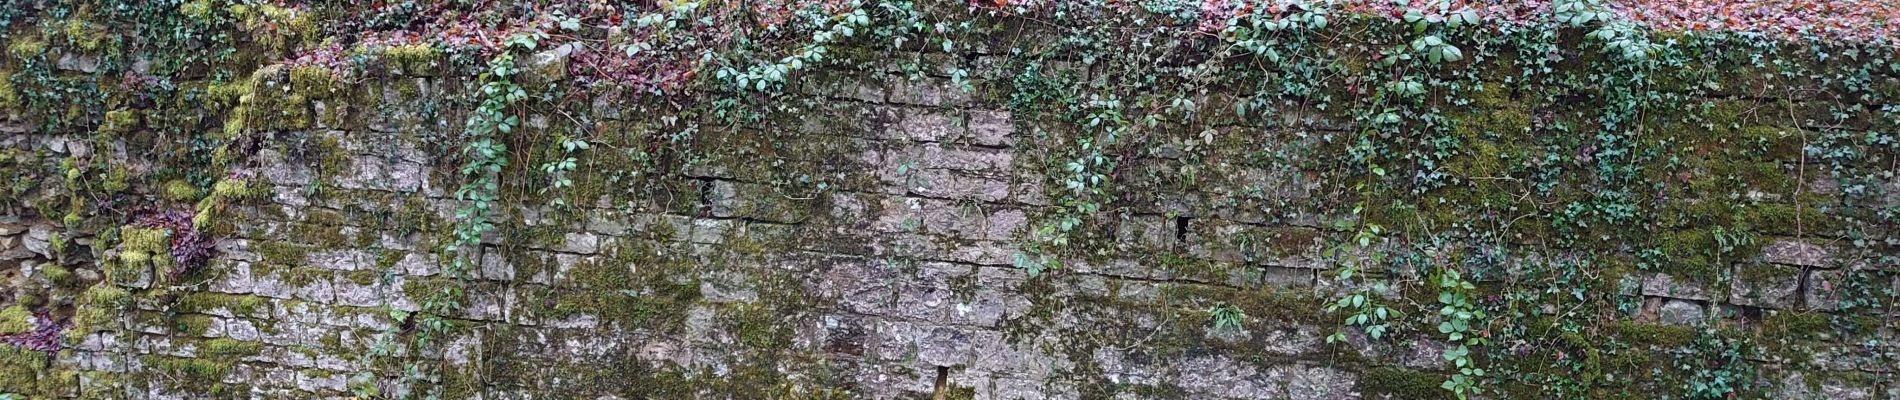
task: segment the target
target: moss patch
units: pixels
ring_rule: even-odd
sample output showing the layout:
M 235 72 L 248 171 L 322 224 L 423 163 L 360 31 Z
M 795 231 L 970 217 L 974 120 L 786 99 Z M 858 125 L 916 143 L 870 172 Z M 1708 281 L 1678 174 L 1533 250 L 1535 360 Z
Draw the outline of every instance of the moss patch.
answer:
M 21 305 L 14 305 L 0 310 L 0 334 L 11 334 L 24 332 L 32 330 L 34 326 L 33 315 Z

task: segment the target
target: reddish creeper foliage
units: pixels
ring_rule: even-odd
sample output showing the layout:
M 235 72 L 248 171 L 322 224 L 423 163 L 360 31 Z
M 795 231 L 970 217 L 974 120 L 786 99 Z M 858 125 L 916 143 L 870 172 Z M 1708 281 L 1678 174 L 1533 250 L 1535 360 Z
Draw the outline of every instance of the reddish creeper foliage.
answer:
M 0 342 L 20 348 L 54 353 L 60 351 L 63 347 L 60 338 L 62 332 L 71 326 L 70 321 L 55 319 L 48 310 L 33 311 L 35 329 L 29 331 L 6 335 L 0 335 Z

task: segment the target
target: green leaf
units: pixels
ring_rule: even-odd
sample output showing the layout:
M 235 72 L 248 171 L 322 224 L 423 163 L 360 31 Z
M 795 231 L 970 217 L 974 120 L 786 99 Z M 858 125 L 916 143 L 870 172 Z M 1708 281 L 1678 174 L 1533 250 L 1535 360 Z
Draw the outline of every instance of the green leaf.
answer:
M 1443 59 L 1448 62 L 1455 62 L 1463 59 L 1462 51 L 1454 46 L 1447 45 L 1439 48 L 1444 54 Z

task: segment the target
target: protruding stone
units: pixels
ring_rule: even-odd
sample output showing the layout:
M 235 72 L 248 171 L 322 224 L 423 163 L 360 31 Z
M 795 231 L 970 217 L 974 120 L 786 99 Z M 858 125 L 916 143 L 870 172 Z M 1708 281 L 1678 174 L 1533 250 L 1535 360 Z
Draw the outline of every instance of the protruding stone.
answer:
M 570 56 L 575 50 L 580 48 L 580 43 L 568 43 L 533 54 L 527 62 L 526 70 L 540 79 L 551 82 L 561 80 L 567 77 L 568 64 Z

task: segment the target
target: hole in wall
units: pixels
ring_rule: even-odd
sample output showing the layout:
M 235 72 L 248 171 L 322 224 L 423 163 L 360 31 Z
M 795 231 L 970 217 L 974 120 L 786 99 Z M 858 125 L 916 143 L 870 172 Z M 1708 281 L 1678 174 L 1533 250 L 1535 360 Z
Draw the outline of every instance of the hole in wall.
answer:
M 945 400 L 947 395 L 948 390 L 947 379 L 949 368 L 948 366 L 936 366 L 937 375 L 935 381 L 933 400 Z
M 1190 218 L 1183 216 L 1178 216 L 1174 218 L 1175 238 L 1178 243 L 1185 243 L 1188 225 Z

